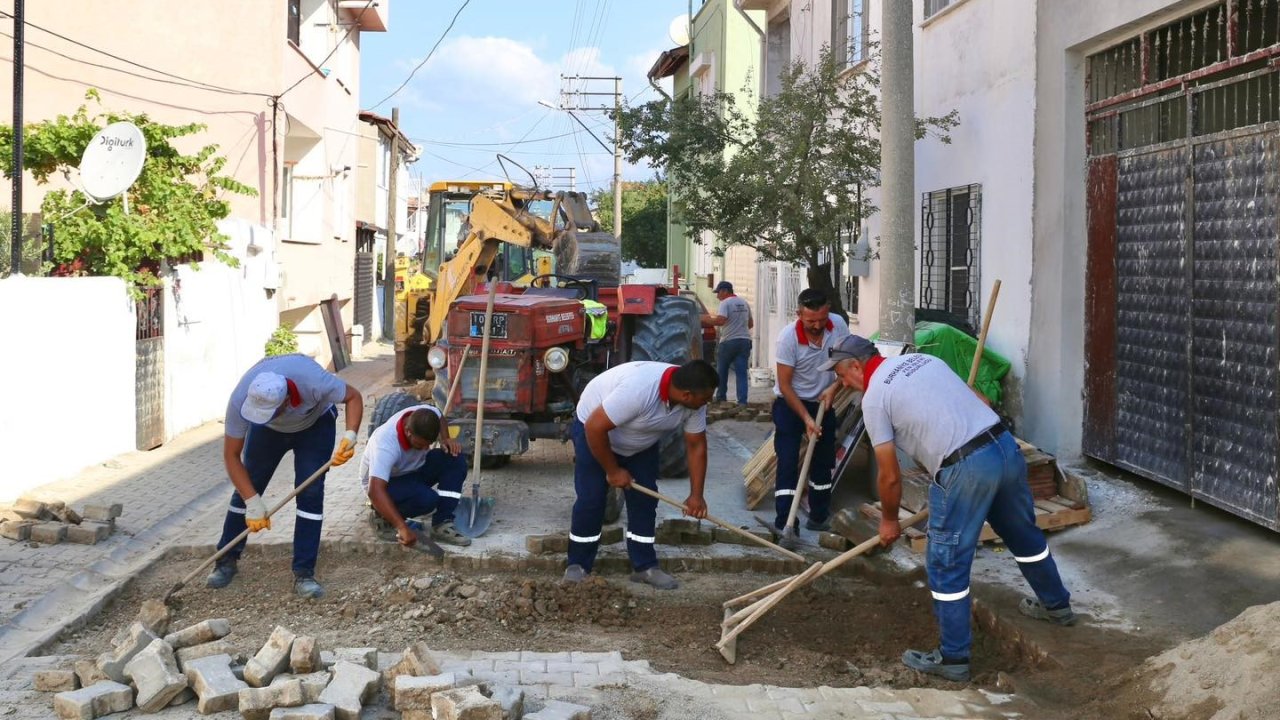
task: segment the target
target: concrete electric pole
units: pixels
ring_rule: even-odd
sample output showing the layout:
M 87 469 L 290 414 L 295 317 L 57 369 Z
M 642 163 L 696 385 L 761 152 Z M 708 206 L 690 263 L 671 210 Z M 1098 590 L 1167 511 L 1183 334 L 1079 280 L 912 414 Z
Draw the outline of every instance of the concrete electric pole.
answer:
M 609 145 L 602 140 L 574 114 L 574 111 L 599 110 L 607 111 L 608 107 L 603 104 L 593 106 L 588 103 L 579 102 L 582 97 L 612 97 L 615 115 L 614 122 L 614 140 L 612 150 L 614 157 L 613 193 L 614 234 L 620 241 L 622 233 L 622 181 L 621 177 L 622 163 L 621 134 L 620 123 L 616 114 L 621 110 L 622 96 L 622 79 L 618 77 L 562 76 L 562 83 L 567 85 L 574 81 L 592 82 L 613 81 L 613 89 L 609 92 L 594 92 L 586 90 L 562 90 L 559 109 L 564 110 L 598 142 L 607 151 L 611 150 Z
M 383 317 L 383 338 L 395 341 L 394 319 L 396 314 L 395 301 L 395 269 L 397 220 L 396 216 L 398 185 L 397 179 L 399 164 L 399 107 L 392 109 L 390 148 L 386 229 L 387 235 L 384 252 Z M 396 347 L 397 358 L 395 376 L 397 382 L 403 381 L 403 348 Z
M 884 2 L 883 6 L 882 55 L 883 65 L 881 87 L 882 102 L 881 165 L 883 204 L 879 322 L 881 337 L 889 341 L 914 342 L 914 217 L 914 146 L 915 137 L 913 61 L 913 2 Z

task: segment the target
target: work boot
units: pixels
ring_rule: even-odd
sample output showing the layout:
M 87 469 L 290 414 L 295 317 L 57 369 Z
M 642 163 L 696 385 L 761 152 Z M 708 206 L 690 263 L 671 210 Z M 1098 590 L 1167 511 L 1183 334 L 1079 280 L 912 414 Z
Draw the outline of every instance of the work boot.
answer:
M 673 577 L 659 568 L 655 566 L 642 571 L 633 572 L 629 578 L 632 582 L 648 584 L 658 589 L 665 590 L 669 590 L 676 589 L 679 585 L 678 581 Z
M 830 518 L 824 520 L 820 522 L 816 522 L 811 517 L 806 520 L 805 527 L 808 530 L 818 532 L 826 532 L 831 530 L 831 523 Z
M 237 572 L 237 568 L 236 563 L 232 562 L 218 565 L 209 574 L 206 581 L 206 587 L 213 589 L 220 589 L 225 587 L 231 583 Z
M 953 661 L 944 660 L 939 649 L 927 652 L 915 650 L 907 650 L 902 657 L 902 662 L 908 667 L 921 672 L 938 676 L 954 682 L 968 682 L 970 678 L 970 667 L 968 659 L 964 659 Z
M 586 579 L 587 573 L 582 566 L 576 564 L 572 564 L 567 567 L 563 577 L 562 582 L 568 584 L 576 584 L 580 583 Z
M 295 578 L 294 591 L 300 597 L 307 599 L 318 599 L 324 596 L 324 587 L 312 576 L 299 576 Z
M 1036 598 L 1023 598 L 1019 604 L 1018 609 L 1022 614 L 1032 618 L 1063 626 L 1071 626 L 1076 623 L 1077 617 L 1069 605 L 1058 609 L 1048 609 Z
M 468 546 L 472 543 L 471 539 L 460 533 L 456 528 L 454 521 L 450 520 L 433 526 L 431 532 L 432 539 L 440 543 L 458 546 Z

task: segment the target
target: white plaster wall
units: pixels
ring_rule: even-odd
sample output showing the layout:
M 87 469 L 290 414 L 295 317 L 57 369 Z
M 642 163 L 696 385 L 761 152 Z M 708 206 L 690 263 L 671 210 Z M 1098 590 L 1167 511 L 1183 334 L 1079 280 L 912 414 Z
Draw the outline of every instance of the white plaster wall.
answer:
M 179 265 L 165 285 L 165 439 L 211 420 L 222 419 L 229 394 L 246 369 L 263 357 L 265 343 L 279 322 L 276 301 L 268 296 L 267 287 L 275 284 L 274 243 L 269 229 L 242 221 L 230 220 L 219 223 L 220 230 L 230 238 L 231 252 L 241 260 L 240 268 L 232 268 L 217 262 L 204 262 L 197 269 L 190 265 Z M 252 254 L 246 250 L 251 240 L 258 250 Z
M 6 411 L 0 414 L 0 457 L 5 458 L 5 470 L 0 475 L 0 501 L 11 500 L 34 487 L 71 475 L 85 467 L 135 448 L 135 308 L 123 281 L 113 278 L 41 278 L 13 277 L 0 280 L 0 307 L 9 308 L 5 323 L 5 350 L 0 356 L 0 376 L 6 380 Z

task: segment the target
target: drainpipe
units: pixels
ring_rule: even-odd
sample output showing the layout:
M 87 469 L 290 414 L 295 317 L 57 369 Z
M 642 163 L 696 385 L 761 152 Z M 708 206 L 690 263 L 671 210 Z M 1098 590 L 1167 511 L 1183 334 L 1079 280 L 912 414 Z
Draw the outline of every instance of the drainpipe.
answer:
M 883 244 L 881 259 L 879 326 L 882 337 L 887 340 L 911 343 L 914 339 L 914 167 L 913 2 L 884 2 L 883 8 L 882 51 L 883 64 L 881 89 L 883 110 L 881 156 L 883 199 Z
M 758 36 L 760 40 L 760 53 L 757 82 L 758 86 L 758 97 L 763 99 L 765 84 L 764 80 L 767 55 L 767 39 L 765 31 L 758 26 L 749 16 L 743 8 L 742 4 L 744 0 L 733 0 L 732 5 Z

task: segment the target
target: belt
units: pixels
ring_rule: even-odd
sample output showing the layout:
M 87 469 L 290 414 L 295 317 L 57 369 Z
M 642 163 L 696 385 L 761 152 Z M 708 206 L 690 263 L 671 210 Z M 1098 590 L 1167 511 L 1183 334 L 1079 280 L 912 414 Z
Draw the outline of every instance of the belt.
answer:
M 940 469 L 958 463 L 974 452 L 995 441 L 1006 429 L 1002 422 L 998 422 L 980 432 L 957 449 L 944 458 L 940 465 Z

